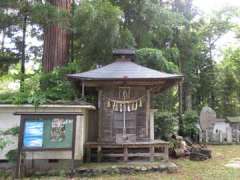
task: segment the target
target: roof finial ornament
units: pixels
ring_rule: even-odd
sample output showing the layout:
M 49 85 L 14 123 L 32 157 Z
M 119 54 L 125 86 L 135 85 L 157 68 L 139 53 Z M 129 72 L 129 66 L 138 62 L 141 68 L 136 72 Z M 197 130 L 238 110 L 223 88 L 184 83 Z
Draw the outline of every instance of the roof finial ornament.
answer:
M 122 60 L 120 61 L 127 60 L 133 60 L 133 59 L 135 55 L 135 50 L 133 49 L 114 49 L 112 52 L 113 56 L 118 58 L 116 59 L 118 60 Z

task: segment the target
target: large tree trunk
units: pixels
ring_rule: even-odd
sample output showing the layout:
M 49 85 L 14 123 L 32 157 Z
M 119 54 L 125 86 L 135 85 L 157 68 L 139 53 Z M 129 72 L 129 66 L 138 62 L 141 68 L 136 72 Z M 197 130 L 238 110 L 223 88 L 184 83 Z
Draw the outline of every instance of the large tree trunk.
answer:
M 184 112 L 187 111 L 192 110 L 192 95 L 191 86 L 190 88 L 189 84 L 185 83 L 183 85 L 183 92 L 184 98 L 183 96 L 184 104 Z
M 57 25 L 51 25 L 45 28 L 44 33 L 44 40 L 43 61 L 43 69 L 45 72 L 49 72 L 53 70 L 56 67 L 61 67 L 68 63 L 69 58 L 69 54 L 70 36 L 69 32 L 60 27 L 56 24 Z M 64 9 L 70 11 L 71 7 L 72 0 L 48 0 L 48 2 L 60 9 Z
M 25 76 L 24 78 L 25 74 L 25 60 L 26 56 L 25 58 L 26 42 L 26 36 L 27 20 L 27 16 L 25 16 L 23 17 L 23 21 L 22 28 L 23 26 L 22 34 L 23 32 L 22 36 L 22 40 L 21 55 L 21 62 L 20 60 L 21 67 L 20 72 L 21 70 L 20 81 L 20 91 L 23 92 L 24 92 L 24 84 Z

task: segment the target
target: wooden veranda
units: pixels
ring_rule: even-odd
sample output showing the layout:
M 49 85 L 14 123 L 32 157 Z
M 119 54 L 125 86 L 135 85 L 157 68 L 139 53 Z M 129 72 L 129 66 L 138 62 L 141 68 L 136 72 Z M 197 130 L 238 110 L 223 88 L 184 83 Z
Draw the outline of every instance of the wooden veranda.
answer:
M 110 144 L 106 143 L 90 142 L 86 143 L 87 157 L 87 162 L 91 162 L 94 158 L 97 162 L 101 162 L 104 158 L 111 158 L 118 159 L 125 162 L 132 158 L 140 158 L 149 159 L 150 161 L 154 161 L 156 157 L 164 160 L 168 160 L 168 153 L 169 143 L 161 140 L 153 140 L 155 141 L 147 142 L 137 142 L 118 144 Z

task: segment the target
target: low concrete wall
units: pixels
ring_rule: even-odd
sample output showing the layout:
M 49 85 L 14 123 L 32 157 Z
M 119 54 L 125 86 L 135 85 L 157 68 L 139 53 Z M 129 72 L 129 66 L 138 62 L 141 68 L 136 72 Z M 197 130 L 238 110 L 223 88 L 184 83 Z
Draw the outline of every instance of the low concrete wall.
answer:
M 88 110 L 92 110 L 96 107 L 89 105 L 42 105 L 37 108 L 31 105 L 0 105 L 0 130 L 6 130 L 20 125 L 20 116 L 13 115 L 16 112 L 63 112 L 82 113 L 84 116 L 77 116 L 76 127 L 76 131 L 75 152 L 75 160 L 82 160 L 84 152 L 84 144 L 86 140 L 87 136 L 87 128 Z M 46 151 L 44 152 L 30 152 L 26 153 L 26 159 L 71 159 L 71 152 L 67 151 Z M 8 136 L 9 140 L 11 141 L 4 150 L 0 152 L 0 159 L 2 160 L 6 159 L 5 155 L 9 150 L 17 148 L 17 141 L 18 137 L 14 137 Z

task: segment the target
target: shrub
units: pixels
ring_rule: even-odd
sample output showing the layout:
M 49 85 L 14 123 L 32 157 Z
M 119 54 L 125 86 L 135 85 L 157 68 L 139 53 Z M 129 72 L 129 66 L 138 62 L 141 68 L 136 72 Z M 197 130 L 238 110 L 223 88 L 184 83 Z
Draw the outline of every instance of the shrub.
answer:
M 179 71 L 176 65 L 170 61 L 167 60 L 164 56 L 161 50 L 157 49 L 148 48 L 144 48 L 136 51 L 136 62 L 140 64 L 154 69 L 171 73 Z
M 75 95 L 74 89 L 69 80 L 67 80 L 66 74 L 71 73 L 72 73 L 72 71 L 71 67 L 70 67 L 66 66 L 68 67 L 56 68 L 50 73 L 42 73 L 41 77 L 40 78 L 40 90 L 45 92 L 45 98 L 48 100 L 54 101 L 59 100 L 73 100 L 74 98 L 74 93 Z
M 176 116 L 174 116 L 174 114 L 170 112 L 164 112 L 158 111 L 155 115 L 155 127 L 154 132 L 155 130 L 155 138 L 160 138 L 166 140 L 168 139 L 170 135 L 175 133 L 177 132 L 177 128 L 178 120 Z
M 17 136 L 19 134 L 20 128 L 19 126 L 15 126 L 17 127 L 13 127 L 9 129 L 8 129 L 2 133 L 4 134 L 2 135 L 8 135 Z
M 24 82 L 24 90 L 23 92 L 17 91 L 19 92 L 13 92 L 5 93 L 0 95 L 0 103 L 21 104 L 32 104 L 36 107 L 39 105 L 50 102 L 61 100 L 70 101 L 68 100 L 73 100 L 75 97 L 75 93 L 71 83 L 68 79 L 67 81 L 66 73 L 67 74 L 75 72 L 74 67 L 71 63 L 68 66 L 60 68 L 55 68 L 52 72 L 48 73 L 36 72 L 33 74 L 27 76 Z
M 9 151 L 8 152 L 6 155 L 7 158 L 9 162 L 15 163 L 17 159 L 17 151 L 18 150 L 14 149 Z
M 199 119 L 198 115 L 196 111 L 186 111 L 183 116 L 183 136 L 187 136 L 192 137 L 197 134 L 198 130 L 196 124 L 197 124 Z

